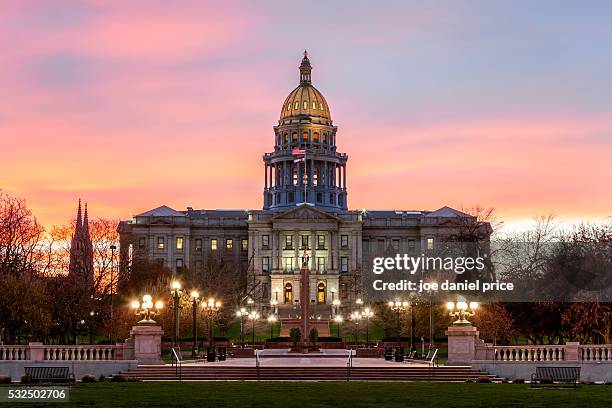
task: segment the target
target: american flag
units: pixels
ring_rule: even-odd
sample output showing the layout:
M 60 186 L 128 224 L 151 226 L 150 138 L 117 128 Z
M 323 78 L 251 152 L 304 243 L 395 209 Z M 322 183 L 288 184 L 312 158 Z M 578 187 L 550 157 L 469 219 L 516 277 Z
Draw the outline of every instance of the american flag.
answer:
M 305 158 L 303 157 L 299 158 L 293 160 L 294 163 L 298 163 L 305 162 Z
M 293 148 L 292 153 L 293 156 L 304 155 L 306 154 L 306 151 L 303 149 L 294 149 Z

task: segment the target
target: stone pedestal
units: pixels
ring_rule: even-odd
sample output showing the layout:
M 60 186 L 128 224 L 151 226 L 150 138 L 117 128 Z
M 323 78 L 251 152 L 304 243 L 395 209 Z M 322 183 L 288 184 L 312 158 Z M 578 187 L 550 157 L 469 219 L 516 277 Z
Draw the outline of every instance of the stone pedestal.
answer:
M 447 364 L 452 365 L 469 365 L 475 357 L 476 349 L 476 345 L 479 340 L 479 333 L 476 327 L 472 326 L 450 326 L 445 333 L 448 337 L 448 360 Z
M 569 361 L 577 361 L 581 360 L 580 351 L 580 343 L 578 342 L 566 342 L 564 360 Z
M 133 326 L 130 332 L 130 338 L 133 339 L 134 351 L 134 359 L 138 360 L 138 364 L 162 364 L 161 355 L 161 340 L 163 333 L 162 327 L 152 324 L 143 324 L 141 325 Z

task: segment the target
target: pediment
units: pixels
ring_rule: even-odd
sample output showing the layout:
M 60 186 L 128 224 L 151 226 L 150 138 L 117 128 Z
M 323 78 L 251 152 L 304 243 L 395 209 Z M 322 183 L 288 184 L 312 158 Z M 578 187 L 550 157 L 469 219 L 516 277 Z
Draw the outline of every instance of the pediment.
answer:
M 332 214 L 309 205 L 301 205 L 276 215 L 272 219 L 273 221 L 290 220 L 324 221 L 340 221 L 340 218 Z

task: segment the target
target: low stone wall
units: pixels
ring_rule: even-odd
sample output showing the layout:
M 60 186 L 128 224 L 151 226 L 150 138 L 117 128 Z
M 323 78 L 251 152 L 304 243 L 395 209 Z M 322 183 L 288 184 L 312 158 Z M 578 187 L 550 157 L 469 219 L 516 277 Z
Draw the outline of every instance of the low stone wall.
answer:
M 138 363 L 136 360 L 115 360 L 93 361 L 80 361 L 76 360 L 68 361 L 62 361 L 58 360 L 52 361 L 9 360 L 7 361 L 0 361 L 0 375 L 6 375 L 11 377 L 15 381 L 20 381 L 21 377 L 25 374 L 25 367 L 40 366 L 56 366 L 69 367 L 71 372 L 74 373 L 76 380 L 80 380 L 85 374 L 92 374 L 97 377 L 101 375 L 108 376 L 137 367 Z
M 533 373 L 535 373 L 536 367 L 570 367 L 581 367 L 581 381 L 609 382 L 612 381 L 612 362 L 604 361 L 595 361 L 591 362 L 579 361 L 559 361 L 541 362 L 535 361 L 531 362 L 525 361 L 518 362 L 514 361 L 501 361 L 473 360 L 471 363 L 472 368 L 476 370 L 486 371 L 499 377 L 511 379 L 523 379 L 529 381 Z

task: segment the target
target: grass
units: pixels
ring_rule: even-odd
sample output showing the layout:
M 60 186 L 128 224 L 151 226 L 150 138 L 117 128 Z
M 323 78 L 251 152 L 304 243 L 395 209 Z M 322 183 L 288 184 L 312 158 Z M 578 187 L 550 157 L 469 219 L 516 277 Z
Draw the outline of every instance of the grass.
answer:
M 202 406 L 225 407 L 285 407 L 289 406 L 316 407 L 432 407 L 576 407 L 609 407 L 611 386 L 602 385 L 584 386 L 580 389 L 530 389 L 528 385 L 504 384 L 389 382 L 180 382 L 110 383 L 80 384 L 71 392 L 69 404 L 55 404 L 64 407 L 115 407 L 119 406 L 142 407 L 183 407 Z M 36 404 L 37 407 L 53 405 L 49 404 Z

